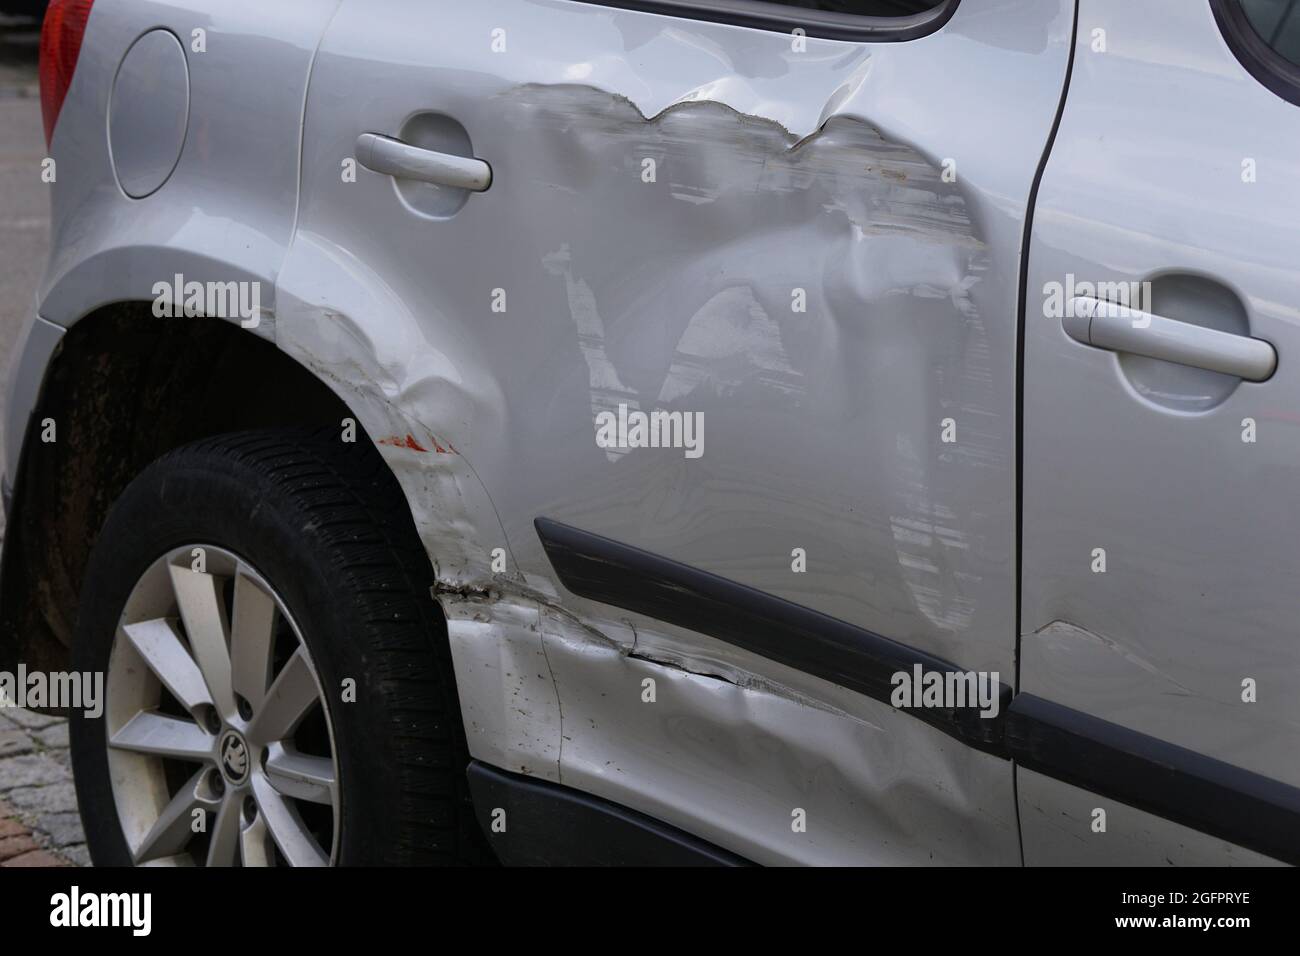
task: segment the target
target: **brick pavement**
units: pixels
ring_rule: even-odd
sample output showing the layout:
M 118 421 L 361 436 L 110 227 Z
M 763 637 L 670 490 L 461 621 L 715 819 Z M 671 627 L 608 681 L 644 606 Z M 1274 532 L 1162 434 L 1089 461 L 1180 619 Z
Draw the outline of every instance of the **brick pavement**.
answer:
M 42 716 L 19 708 L 0 708 L 0 867 L 78 865 L 90 865 L 78 812 L 68 753 L 67 722 L 59 718 Z

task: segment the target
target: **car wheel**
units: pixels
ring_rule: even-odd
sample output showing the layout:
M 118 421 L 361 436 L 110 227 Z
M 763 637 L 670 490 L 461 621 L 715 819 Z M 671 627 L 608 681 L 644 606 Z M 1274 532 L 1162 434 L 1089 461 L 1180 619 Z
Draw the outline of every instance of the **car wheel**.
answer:
M 488 858 L 468 797 L 466 748 L 443 617 L 429 593 L 434 576 L 395 480 L 373 446 L 343 442 L 337 432 L 278 429 L 217 436 L 168 452 L 136 477 L 113 506 L 91 554 L 82 589 L 72 652 L 75 670 L 104 674 L 103 714 L 74 713 L 70 728 L 72 765 L 90 853 L 96 865 L 303 865 L 479 862 Z

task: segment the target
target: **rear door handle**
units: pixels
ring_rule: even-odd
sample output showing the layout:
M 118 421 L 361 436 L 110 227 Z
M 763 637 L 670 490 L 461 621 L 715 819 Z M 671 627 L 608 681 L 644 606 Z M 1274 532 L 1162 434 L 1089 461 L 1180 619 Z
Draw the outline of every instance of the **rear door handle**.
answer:
M 1155 315 L 1149 312 L 1090 297 L 1074 297 L 1061 322 L 1065 330 L 1074 340 L 1097 348 L 1130 353 L 1217 372 L 1256 382 L 1267 380 L 1276 370 L 1277 358 L 1274 347 L 1264 340 L 1225 332 Z
M 358 162 L 369 170 L 399 178 L 416 180 L 478 192 L 486 191 L 492 183 L 492 170 L 487 163 L 477 158 L 460 156 L 412 146 L 399 140 L 373 133 L 363 133 L 356 140 L 355 155 Z

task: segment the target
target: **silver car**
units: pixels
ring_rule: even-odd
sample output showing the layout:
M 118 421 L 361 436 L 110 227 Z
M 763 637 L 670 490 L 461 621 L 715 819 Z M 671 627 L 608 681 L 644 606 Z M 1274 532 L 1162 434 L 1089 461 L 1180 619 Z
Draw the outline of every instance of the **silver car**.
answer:
M 1258 864 L 1300 861 L 1300 589 L 1294 582 L 1300 496 L 1300 4 L 1292 0 L 205 0 L 52 0 L 41 49 L 53 250 L 11 371 L 5 422 L 0 672 L 44 676 L 44 708 L 69 710 L 77 793 L 92 858 L 99 864 L 707 863 L 712 864 Z M 57 696 L 101 681 L 99 706 Z

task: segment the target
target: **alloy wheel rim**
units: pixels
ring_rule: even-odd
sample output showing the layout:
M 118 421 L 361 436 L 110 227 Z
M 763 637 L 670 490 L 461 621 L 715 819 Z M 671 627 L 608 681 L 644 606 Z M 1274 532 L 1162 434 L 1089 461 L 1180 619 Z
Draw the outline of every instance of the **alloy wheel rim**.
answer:
M 128 848 L 136 865 L 325 866 L 336 861 L 339 839 L 339 775 L 328 704 L 306 643 L 280 595 L 250 563 L 226 549 L 203 543 L 174 548 L 146 569 L 128 597 L 116 631 L 106 677 L 106 739 L 111 788 Z

